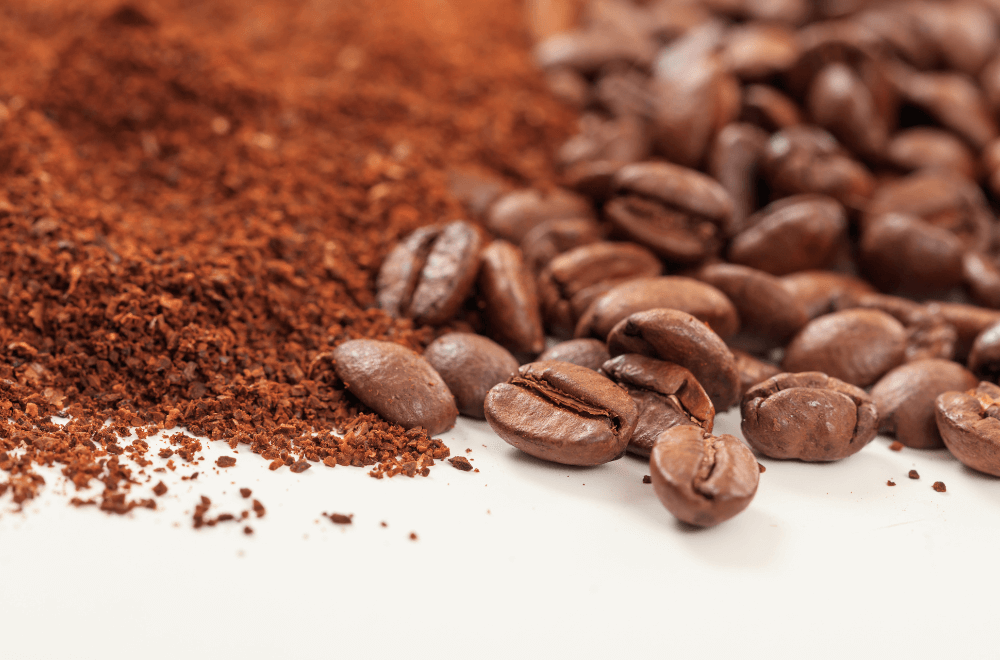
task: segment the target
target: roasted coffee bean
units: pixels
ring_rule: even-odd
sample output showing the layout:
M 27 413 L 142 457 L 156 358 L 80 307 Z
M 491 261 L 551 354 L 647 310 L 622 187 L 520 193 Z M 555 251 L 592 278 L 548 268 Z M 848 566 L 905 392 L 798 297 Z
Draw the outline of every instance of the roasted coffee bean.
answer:
M 677 263 L 694 263 L 714 254 L 720 246 L 720 227 L 728 223 L 732 212 L 732 203 L 725 189 L 716 181 L 699 172 L 668 163 L 656 162 L 644 162 L 623 167 L 615 176 L 614 183 L 619 195 L 605 205 L 605 212 L 612 225 L 630 239 L 647 247 L 663 257 Z
M 505 382 L 517 374 L 519 363 L 505 348 L 485 337 L 470 333 L 450 333 L 441 336 L 429 345 L 423 356 L 441 376 L 453 395 L 460 414 L 479 419 L 484 419 L 483 405 L 486 395 L 492 387 L 501 382 Z
M 590 85 L 586 78 L 578 72 L 568 67 L 554 67 L 543 73 L 546 86 L 553 96 L 577 110 L 582 110 L 592 101 L 592 95 Z
M 957 336 L 954 359 L 963 362 L 967 357 L 976 338 L 988 327 L 1000 321 L 1000 311 L 992 309 L 987 309 L 966 304 L 941 302 L 934 301 L 926 304 L 925 312 L 946 322 L 956 330 Z
M 556 256 L 571 249 L 603 240 L 602 228 L 593 219 L 559 219 L 542 222 L 527 233 L 520 245 L 525 262 L 532 272 L 538 273 Z
M 740 121 L 747 122 L 758 126 L 770 133 L 776 132 L 802 124 L 803 120 L 798 106 L 788 97 L 773 87 L 762 85 L 749 85 L 744 90 L 740 117 Z
M 993 258 L 977 251 L 968 251 L 963 256 L 963 283 L 971 298 L 977 303 L 986 307 L 995 308 L 1000 307 L 1000 264 Z
M 431 435 L 439 434 L 453 427 L 458 413 L 454 398 L 445 382 L 425 359 L 406 347 L 390 342 L 362 339 L 344 342 L 333 351 L 337 375 L 359 400 L 389 422 L 407 429 L 422 427 Z
M 528 189 L 511 192 L 501 197 L 490 207 L 485 220 L 486 227 L 498 237 L 516 244 L 520 243 L 528 231 L 546 220 L 568 218 L 592 218 L 593 210 L 588 200 L 571 192 L 560 189 L 547 194 L 535 189 Z
M 851 309 L 819 317 L 809 322 L 786 348 L 782 367 L 789 372 L 805 372 L 818 371 L 860 387 L 868 387 L 888 371 L 902 363 L 905 357 L 907 334 L 902 324 L 887 313 L 872 309 Z
M 539 356 L 538 361 L 554 360 L 568 362 L 591 369 L 595 371 L 599 370 L 604 363 L 610 359 L 610 355 L 604 342 L 596 339 L 584 338 L 561 342 L 548 349 Z
M 821 269 L 831 265 L 846 246 L 847 236 L 847 217 L 843 206 L 832 198 L 820 195 L 799 195 L 778 200 L 748 218 L 743 231 L 733 239 L 729 249 L 729 260 L 776 275 L 781 275 L 809 269 Z
M 979 381 L 971 372 L 955 362 L 938 359 L 927 359 L 910 362 L 893 369 L 875 384 L 871 391 L 871 396 L 879 415 L 879 432 L 891 436 L 908 447 L 927 449 L 943 447 L 935 416 L 935 402 L 939 394 L 950 391 L 965 391 L 975 387 Z
M 979 379 L 996 382 L 1000 374 L 1000 323 L 995 323 L 982 331 L 976 338 L 971 348 L 968 359 L 968 367 Z M 959 387 L 950 388 L 964 391 L 972 386 L 963 388 Z
M 834 299 L 833 310 L 838 311 L 857 308 L 878 310 L 887 313 L 905 326 L 910 325 L 926 317 L 929 313 L 926 306 L 922 304 L 909 299 L 891 295 L 876 293 L 867 293 L 858 289 L 844 290 Z
M 906 326 L 907 336 L 907 344 L 904 358 L 908 362 L 917 360 L 936 359 L 950 360 L 954 358 L 958 339 L 957 330 L 943 319 L 930 314 L 925 314 Z
M 746 352 L 738 349 L 731 349 L 735 359 L 740 381 L 740 396 L 742 397 L 749 389 L 758 384 L 781 373 L 781 369 L 770 363 L 760 360 Z
M 523 365 L 516 376 L 490 390 L 485 403 L 486 418 L 493 430 L 509 444 L 535 457 L 563 464 L 589 466 L 602 464 L 623 456 L 637 421 L 638 409 L 625 390 L 593 370 L 570 363 L 558 361 L 545 361 Z
M 593 161 L 613 161 L 621 165 L 646 159 L 649 155 L 650 147 L 645 123 L 639 116 L 629 115 L 609 120 L 594 114 L 588 114 L 579 119 L 580 133 L 569 139 L 558 151 L 557 160 L 562 167 L 569 168 L 581 163 Z
M 626 389 L 638 407 L 638 421 L 628 445 L 628 452 L 647 458 L 659 434 L 672 427 L 684 424 L 694 424 L 711 433 L 714 422 L 715 410 L 708 396 L 690 371 L 676 364 L 641 355 L 625 354 L 608 360 L 601 368 L 601 373 Z
M 409 317 L 422 324 L 439 324 L 451 318 L 458 310 L 471 291 L 479 268 L 482 236 L 478 229 L 462 220 L 442 225 L 436 225 L 418 229 L 393 249 L 386 258 L 378 275 L 376 301 L 380 308 L 397 317 Z
M 744 80 L 763 80 L 782 73 L 790 68 L 799 58 L 799 44 L 794 31 L 788 27 L 776 23 L 752 22 L 732 27 L 727 33 L 720 56 L 724 69 Z
M 621 320 L 637 312 L 659 308 L 675 309 L 686 312 L 706 323 L 724 340 L 738 331 L 739 323 L 736 308 L 721 291 L 703 282 L 687 277 L 663 277 L 637 278 L 618 285 L 594 300 L 578 321 L 575 333 L 577 337 L 595 337 L 599 339 L 606 339 L 612 328 Z
M 522 260 L 520 250 L 505 241 L 499 240 L 493 242 L 483 250 L 481 270 L 479 276 L 479 289 L 485 306 L 484 313 L 488 334 L 506 348 L 516 353 L 536 355 L 545 349 L 545 337 L 540 312 L 539 301 L 534 277 Z
M 1000 195 L 1000 139 L 991 142 L 983 149 L 982 156 L 982 168 L 985 175 L 988 189 L 992 192 L 995 197 Z
M 846 293 L 861 294 L 874 293 L 874 289 L 865 281 L 847 274 L 830 271 L 814 271 L 810 270 L 790 274 L 781 278 L 782 283 L 794 300 L 801 305 L 810 319 L 826 314 L 833 310 L 834 301 Z
M 958 237 L 946 229 L 933 225 L 914 216 L 896 213 L 889 213 L 872 219 L 865 225 L 860 244 L 860 263 L 869 280 L 884 291 L 923 294 L 945 291 L 960 284 L 963 279 L 963 254 L 966 248 Z
M 907 172 L 920 170 L 925 168 L 940 169 L 949 169 L 968 179 L 975 179 L 977 171 L 975 156 L 966 144 L 952 134 L 943 130 L 929 127 L 916 127 L 896 133 L 886 147 L 886 158 L 896 167 Z
M 448 184 L 449 192 L 457 199 L 464 204 L 471 214 L 476 217 L 482 217 L 495 200 L 508 191 L 508 185 L 498 177 L 473 170 L 453 170 L 448 172 Z
M 917 28 L 937 60 L 935 66 L 954 69 L 975 76 L 986 64 L 997 48 L 997 19 L 987 7 L 987 3 L 959 1 L 945 3 L 931 2 L 901 3 L 910 8 L 914 17 L 918 20 Z
M 968 467 L 990 475 L 1000 476 L 1000 404 L 1000 387 L 990 382 L 981 382 L 977 387 L 966 392 L 946 392 L 937 397 L 935 411 L 937 424 L 945 446 L 958 460 Z
M 713 436 L 698 426 L 674 426 L 660 435 L 650 454 L 650 473 L 655 492 L 667 510 L 682 522 L 703 527 L 710 527 L 725 521 L 746 509 L 756 492 L 760 476 L 757 462 L 751 451 L 732 435 Z
M 701 4 L 710 8 L 715 12 L 737 19 L 766 21 L 779 23 L 795 26 L 800 25 L 807 20 L 812 12 L 811 3 L 806 0 L 769 0 L 765 1 L 755 0 L 701 0 Z
M 539 43 L 535 49 L 535 61 L 544 69 L 570 68 L 584 75 L 591 75 L 608 66 L 616 63 L 631 64 L 648 69 L 655 52 L 653 44 L 639 38 L 624 39 L 610 31 L 593 30 L 589 31 L 578 30 L 556 34 Z
M 747 440 L 755 450 L 771 458 L 812 461 L 830 461 L 842 459 L 859 451 L 876 436 L 878 424 L 878 413 L 870 397 L 861 389 L 819 372 L 780 374 L 751 388 L 743 397 L 741 427 Z
M 710 284 L 724 293 L 733 303 L 738 313 L 742 332 L 753 343 L 766 347 L 783 345 L 809 321 L 804 308 L 796 303 L 778 278 L 758 270 L 737 264 L 716 263 L 705 266 L 693 272 L 692 276 Z
M 725 411 L 738 401 L 739 378 L 734 357 L 720 337 L 701 321 L 682 311 L 667 309 L 654 309 L 631 315 L 617 324 L 608 335 L 608 348 L 612 356 L 630 353 L 645 355 L 681 365 L 691 371 L 708 394 L 717 411 Z
M 709 172 L 726 190 L 733 204 L 733 211 L 728 221 L 722 227 L 724 236 L 732 237 L 744 228 L 746 220 L 758 206 L 757 200 L 759 171 L 769 136 L 763 129 L 748 123 L 734 123 L 727 126 L 719 132 L 710 155 L 709 164 Z
M 630 243 L 610 242 L 597 242 L 575 248 L 557 256 L 545 267 L 539 277 L 538 286 L 545 322 L 551 333 L 556 336 L 571 336 L 581 315 L 597 297 L 624 281 L 635 278 L 659 275 L 663 265 L 653 254 L 641 246 Z
M 810 116 L 816 124 L 831 132 L 837 139 L 854 152 L 866 156 L 878 156 L 884 152 L 888 139 L 888 127 L 877 106 L 871 91 L 853 69 L 842 62 L 833 62 L 822 68 L 812 80 L 806 101 Z

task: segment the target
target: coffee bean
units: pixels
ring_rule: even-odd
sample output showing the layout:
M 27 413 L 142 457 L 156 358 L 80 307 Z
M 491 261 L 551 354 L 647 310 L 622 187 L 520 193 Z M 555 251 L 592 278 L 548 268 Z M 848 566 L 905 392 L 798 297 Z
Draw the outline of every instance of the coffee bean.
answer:
M 594 339 L 582 338 L 561 342 L 548 349 L 539 356 L 538 361 L 554 360 L 568 362 L 597 371 L 610 357 L 605 342 Z
M 976 338 L 989 326 L 1000 321 L 1000 310 L 988 309 L 966 304 L 931 301 L 926 304 L 925 308 L 927 313 L 942 320 L 950 325 L 956 330 L 957 338 L 954 354 L 954 359 L 958 361 L 965 361 Z
M 537 274 L 556 256 L 573 248 L 601 241 L 603 237 L 603 231 L 596 221 L 589 219 L 559 219 L 542 222 L 526 234 L 520 245 L 525 262 L 531 271 Z
M 535 49 L 535 61 L 544 69 L 569 68 L 585 75 L 591 75 L 608 66 L 617 63 L 633 64 L 648 68 L 654 55 L 653 45 L 637 38 L 626 40 L 611 32 L 595 30 L 585 31 L 579 30 L 556 34 L 539 43 Z
M 650 469 L 654 490 L 666 509 L 681 521 L 703 527 L 713 526 L 731 518 L 745 509 L 749 505 L 757 490 L 760 474 L 755 457 L 747 447 L 731 435 L 713 436 L 702 428 L 684 425 L 667 430 L 660 435 L 651 452 Z
M 659 275 L 663 266 L 657 257 L 643 247 L 632 243 L 598 242 L 575 248 L 557 256 L 546 267 L 539 276 L 538 287 L 545 322 L 551 333 L 557 336 L 571 336 L 580 317 L 596 298 L 620 283 L 634 278 Z
M 941 67 L 956 69 L 973 76 L 980 71 L 997 49 L 997 20 L 988 5 L 970 2 L 950 2 L 946 3 L 915 3 L 913 15 L 918 18 L 917 30 L 921 32 L 930 48 L 939 60 L 936 64 Z
M 871 396 L 879 415 L 879 432 L 894 437 L 908 447 L 927 449 L 943 447 L 935 418 L 935 401 L 941 393 L 949 391 L 965 391 L 976 386 L 979 381 L 972 373 L 958 364 L 947 360 L 927 359 L 907 363 L 888 372 L 871 390 Z
M 882 154 L 888 141 L 888 127 L 877 106 L 871 91 L 852 68 L 841 62 L 833 62 L 821 69 L 812 80 L 806 100 L 810 115 L 815 123 L 831 132 L 835 137 L 854 152 L 867 156 L 877 156 Z
M 925 294 L 944 291 L 960 284 L 963 278 L 963 255 L 965 248 L 960 239 L 947 230 L 924 221 L 914 216 L 892 213 L 874 218 L 865 226 L 860 244 L 860 262 L 867 276 L 876 286 L 885 291 Z
M 804 123 L 798 107 L 793 100 L 776 89 L 766 85 L 749 85 L 744 89 L 740 120 L 760 127 L 769 133 L 777 132 Z
M 630 114 L 609 120 L 595 114 L 586 114 L 580 120 L 580 133 L 569 139 L 559 150 L 556 156 L 559 163 L 563 168 L 569 168 L 582 163 L 596 161 L 613 161 L 622 165 L 643 160 L 649 157 L 650 146 L 645 123 L 640 117 Z
M 486 419 L 497 434 L 511 445 L 535 457 L 563 464 L 589 466 L 602 464 L 623 456 L 637 421 L 638 409 L 624 389 L 590 369 L 566 362 L 546 361 L 522 365 L 517 376 L 490 389 L 485 402 Z
M 734 357 L 721 338 L 705 324 L 689 314 L 678 310 L 654 309 L 631 315 L 617 324 L 608 335 L 608 348 L 612 356 L 630 353 L 642 354 L 678 364 L 690 370 L 708 394 L 717 411 L 725 411 L 738 401 L 739 379 Z
M 479 267 L 482 236 L 478 229 L 462 220 L 442 225 L 436 225 L 418 229 L 392 250 L 386 258 L 378 275 L 376 301 L 379 307 L 395 317 L 407 316 L 422 324 L 439 324 L 451 318 L 460 307 L 472 289 Z
M 726 191 L 719 183 L 699 172 L 668 163 L 646 162 L 624 166 L 615 176 L 614 183 L 619 195 L 605 205 L 605 212 L 612 225 L 625 236 L 647 247 L 663 257 L 677 263 L 693 263 L 715 254 L 720 246 L 720 227 L 728 222 L 732 212 L 732 203 Z
M 775 23 L 751 22 L 735 26 L 728 31 L 720 56 L 724 69 L 744 80 L 762 80 L 782 73 L 790 68 L 799 58 L 799 44 L 794 31 L 788 27 Z
M 904 325 L 915 323 L 929 314 L 927 306 L 909 299 L 891 295 L 875 293 L 869 293 L 855 289 L 844 291 L 834 299 L 833 310 L 838 311 L 857 308 L 878 310 L 890 315 Z
M 337 347 L 333 353 L 337 375 L 360 401 L 391 423 L 407 428 L 423 427 L 431 436 L 443 433 L 454 425 L 458 412 L 453 396 L 440 376 L 425 359 L 409 349 L 391 342 L 359 339 L 345 342 Z
M 982 159 L 982 169 L 986 177 L 988 189 L 992 192 L 995 198 L 1000 192 L 1000 139 L 991 142 L 983 149 L 981 157 Z M 967 177 L 974 178 L 974 174 Z
M 516 353 L 536 355 L 544 349 L 545 340 L 535 279 L 524 263 L 519 249 L 505 241 L 496 240 L 482 251 L 482 262 L 479 278 L 479 290 L 485 305 L 484 316 L 489 333 L 499 344 Z
M 498 177 L 471 170 L 450 170 L 448 174 L 448 188 L 450 193 L 467 207 L 474 217 L 482 217 L 493 202 L 503 194 L 508 191 L 508 187 L 502 179 Z
M 995 323 L 982 331 L 975 340 L 971 348 L 968 359 L 968 367 L 979 379 L 988 381 L 995 382 L 1000 374 L 1000 323 Z M 950 389 L 963 391 L 972 387 L 955 387 Z
M 966 392 L 947 392 L 937 396 L 935 412 L 938 428 L 945 445 L 958 460 L 968 467 L 987 474 L 1000 476 L 1000 393 L 1000 387 L 990 382 L 981 382 L 977 387 Z
M 977 167 L 974 155 L 968 146 L 952 134 L 940 129 L 925 127 L 916 127 L 897 132 L 887 145 L 886 157 L 894 166 L 908 172 L 926 168 L 949 169 L 968 179 L 975 179 Z
M 896 319 L 881 311 L 865 309 L 852 309 L 823 316 L 809 322 L 787 347 L 782 367 L 789 372 L 819 371 L 859 387 L 866 387 L 874 383 L 884 374 L 904 361 L 907 336 L 905 329 Z
M 817 271 L 809 270 L 790 274 L 781 278 L 781 282 L 794 300 L 803 308 L 810 319 L 833 311 L 834 302 L 846 293 L 862 294 L 874 293 L 874 289 L 865 281 L 847 274 L 830 271 Z
M 686 312 L 706 323 L 722 338 L 727 338 L 736 332 L 739 324 L 736 309 L 727 297 L 717 289 L 706 283 L 687 277 L 670 276 L 636 278 L 618 285 L 595 300 L 580 318 L 575 333 L 577 337 L 593 336 L 599 339 L 606 339 L 612 328 L 621 320 L 637 312 L 659 308 L 675 309 Z
M 878 413 L 870 397 L 861 389 L 819 372 L 780 374 L 751 388 L 743 397 L 741 427 L 746 438 L 754 449 L 768 457 L 809 461 L 830 461 L 842 459 L 859 451 L 876 436 L 878 423 Z
M 937 359 L 950 360 L 954 358 L 958 338 L 956 329 L 941 318 L 928 313 L 906 326 L 907 336 L 907 342 L 905 356 L 906 362 L 929 359 Z
M 733 239 L 729 249 L 729 260 L 776 275 L 781 275 L 809 269 L 821 269 L 831 265 L 846 246 L 847 234 L 847 218 L 844 208 L 834 199 L 820 195 L 800 195 L 783 199 L 773 203 L 748 218 L 743 231 Z
M 530 230 L 542 222 L 553 219 L 576 218 L 591 218 L 594 212 L 588 200 L 568 191 L 560 189 L 547 194 L 535 189 L 525 189 L 511 192 L 501 197 L 490 207 L 485 220 L 486 227 L 498 237 L 519 244 Z
M 711 433 L 713 427 L 715 410 L 708 396 L 691 372 L 679 365 L 636 354 L 625 354 L 608 360 L 601 368 L 601 373 L 626 389 L 638 407 L 638 420 L 628 445 L 628 452 L 647 458 L 657 438 L 663 431 L 678 425 L 693 424 Z
M 497 384 L 506 381 L 517 374 L 519 363 L 505 348 L 485 337 L 470 333 L 450 333 L 441 336 L 429 345 L 424 353 L 424 357 L 443 379 L 454 397 L 459 413 L 470 417 L 484 419 L 483 405 L 487 392 Z
M 740 381 L 740 393 L 741 397 L 752 387 L 780 373 L 781 369 L 770 363 L 760 360 L 744 351 L 730 348 L 735 359 Z
M 722 225 L 723 236 L 732 237 L 744 229 L 746 220 L 758 206 L 759 171 L 769 136 L 763 129 L 748 123 L 734 123 L 728 125 L 719 132 L 709 157 L 709 173 L 725 188 L 733 204 L 733 210 L 729 220 Z
M 977 304 L 994 309 L 1000 306 L 1000 266 L 995 259 L 979 251 L 966 251 L 963 256 L 963 283 L 970 296 Z

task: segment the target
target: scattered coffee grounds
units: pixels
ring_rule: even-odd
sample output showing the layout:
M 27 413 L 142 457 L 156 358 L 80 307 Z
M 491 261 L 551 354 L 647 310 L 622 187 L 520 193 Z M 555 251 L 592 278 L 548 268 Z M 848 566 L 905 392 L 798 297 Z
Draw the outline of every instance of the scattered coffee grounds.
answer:
M 352 524 L 353 514 L 346 515 L 335 513 L 324 513 L 322 514 L 330 519 L 332 523 L 340 525 L 347 525 Z
M 294 473 L 301 473 L 309 469 L 311 466 L 309 462 L 305 460 L 298 460 L 288 467 Z
M 168 492 L 168 487 L 161 481 L 154 486 L 153 491 L 156 496 L 162 496 Z
M 254 530 L 249 526 L 245 526 L 243 529 L 243 533 L 246 535 L 250 535 L 254 534 Z
M 892 487 L 896 486 L 896 483 L 892 480 L 891 479 L 886 482 L 886 485 Z
M 248 488 L 240 488 L 239 491 L 242 497 L 244 498 L 248 498 L 252 495 L 252 490 Z
M 936 481 L 932 486 L 933 490 L 941 493 L 946 492 L 946 485 L 940 481 Z
M 910 470 L 908 473 L 908 477 L 915 480 L 920 478 L 920 477 L 919 473 L 915 470 Z
M 642 479 L 642 483 L 645 484 L 651 484 L 652 480 L 650 475 L 644 475 Z
M 228 456 L 222 456 L 217 459 L 216 464 L 219 467 L 226 468 L 234 466 L 236 463 L 236 458 Z
M 380 524 L 380 526 L 384 528 L 388 527 L 388 525 L 386 522 L 382 521 Z
M 418 539 L 418 537 L 416 533 L 412 532 L 409 535 L 409 539 L 413 541 L 419 540 Z
M 252 504 L 252 508 L 258 519 L 264 517 L 266 513 L 266 509 L 257 499 L 253 499 Z
M 905 445 L 898 441 L 894 441 L 890 443 L 889 448 L 890 450 L 898 452 L 902 450 Z
M 469 460 L 464 457 L 458 456 L 447 459 L 456 469 L 463 471 L 471 471 L 473 468 Z

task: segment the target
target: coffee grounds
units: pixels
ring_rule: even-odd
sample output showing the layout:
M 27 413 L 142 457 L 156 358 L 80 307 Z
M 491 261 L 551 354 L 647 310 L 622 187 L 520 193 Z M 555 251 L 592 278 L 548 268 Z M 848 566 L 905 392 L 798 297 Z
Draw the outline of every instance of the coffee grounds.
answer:
M 942 493 L 947 491 L 946 487 L 944 483 L 940 481 L 936 481 L 932 486 L 933 490 L 937 491 Z
M 896 486 L 896 484 L 893 480 L 889 479 L 891 480 L 887 480 L 886 485 L 890 487 Z
M 456 456 L 448 459 L 452 466 L 459 470 L 464 471 L 471 471 L 473 468 L 469 460 L 464 457 L 460 456 Z
M 898 441 L 894 441 L 889 444 L 889 449 L 897 452 L 903 449 L 905 445 Z
M 5 2 L 0 23 L 0 222 L 6 237 L 0 248 L 0 410 L 0 495 L 9 491 L 18 506 L 35 496 L 45 482 L 34 467 L 55 464 L 77 489 L 101 482 L 100 509 L 117 514 L 156 503 L 124 496 L 151 464 L 147 439 L 161 430 L 185 428 L 155 452 L 173 472 L 175 461 L 198 464 L 204 438 L 248 447 L 275 468 L 300 472 L 313 463 L 370 467 L 373 478 L 426 475 L 435 462 L 449 456 L 448 447 L 418 430 L 406 431 L 368 414 L 336 379 L 330 351 L 345 340 L 372 336 L 420 350 L 434 337 L 432 331 L 373 309 L 372 282 L 382 258 L 398 238 L 419 226 L 466 214 L 448 190 L 448 174 L 458 170 L 496 175 L 513 184 L 549 185 L 554 178 L 550 155 L 571 132 L 574 114 L 551 99 L 530 59 L 520 3 L 512 0 L 447 4 L 407 0 L 284 11 L 277 0 L 263 23 L 236 0 L 192 4 L 178 0 L 121 6 L 104 0 L 86 4 Z M 195 527 L 206 525 L 209 498 L 195 508 Z
M 248 488 L 240 488 L 240 492 L 241 496 L 245 499 L 250 497 L 252 493 L 252 490 Z
M 342 525 L 348 525 L 353 523 L 353 514 L 346 515 L 335 513 L 324 513 L 322 514 L 330 519 L 332 523 Z
M 642 483 L 645 484 L 651 484 L 652 480 L 650 475 L 644 475 L 642 478 Z
M 910 470 L 908 473 L 908 477 L 915 480 L 920 478 L 919 473 L 915 470 Z
M 218 467 L 225 468 L 235 466 L 236 462 L 236 458 L 227 456 L 222 456 L 217 459 L 216 464 Z

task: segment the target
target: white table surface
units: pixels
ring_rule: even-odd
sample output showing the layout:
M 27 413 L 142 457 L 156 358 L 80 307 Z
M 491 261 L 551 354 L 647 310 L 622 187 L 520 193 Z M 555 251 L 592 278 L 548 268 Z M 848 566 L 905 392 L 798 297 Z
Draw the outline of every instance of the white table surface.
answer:
M 439 463 L 428 478 L 372 480 L 363 469 L 317 465 L 304 473 L 268 472 L 266 461 L 241 446 L 236 467 L 216 471 L 213 460 L 230 449 L 206 441 L 201 466 L 178 468 L 157 511 L 138 509 L 125 517 L 67 506 L 74 490 L 54 475 L 40 496 L 18 514 L 8 495 L 0 501 L 0 625 L 4 658 L 162 658 L 461 657 L 672 657 L 864 658 L 911 657 L 962 658 L 999 656 L 996 594 L 1000 578 L 1000 481 L 967 470 L 944 451 L 890 450 L 884 437 L 840 463 L 817 465 L 766 460 L 757 497 L 743 514 L 711 530 L 679 526 L 642 481 L 649 465 L 631 456 L 598 468 L 582 469 L 544 463 L 508 447 L 482 422 L 463 420 L 443 437 L 455 455 L 466 455 L 481 472 L 469 474 Z M 210 516 L 247 508 L 237 489 L 248 486 L 268 509 L 249 538 L 236 523 L 192 530 L 190 513 L 202 493 L 213 499 Z M 737 410 L 718 418 L 715 431 L 740 434 Z M 322 512 L 355 514 L 351 526 L 334 526 Z M 148 497 L 158 477 L 131 495 Z M 202 472 L 194 483 L 178 479 L 196 470 Z M 946 482 L 947 494 L 931 490 L 936 480 Z M 911 467 L 920 471 L 919 481 L 906 478 Z

